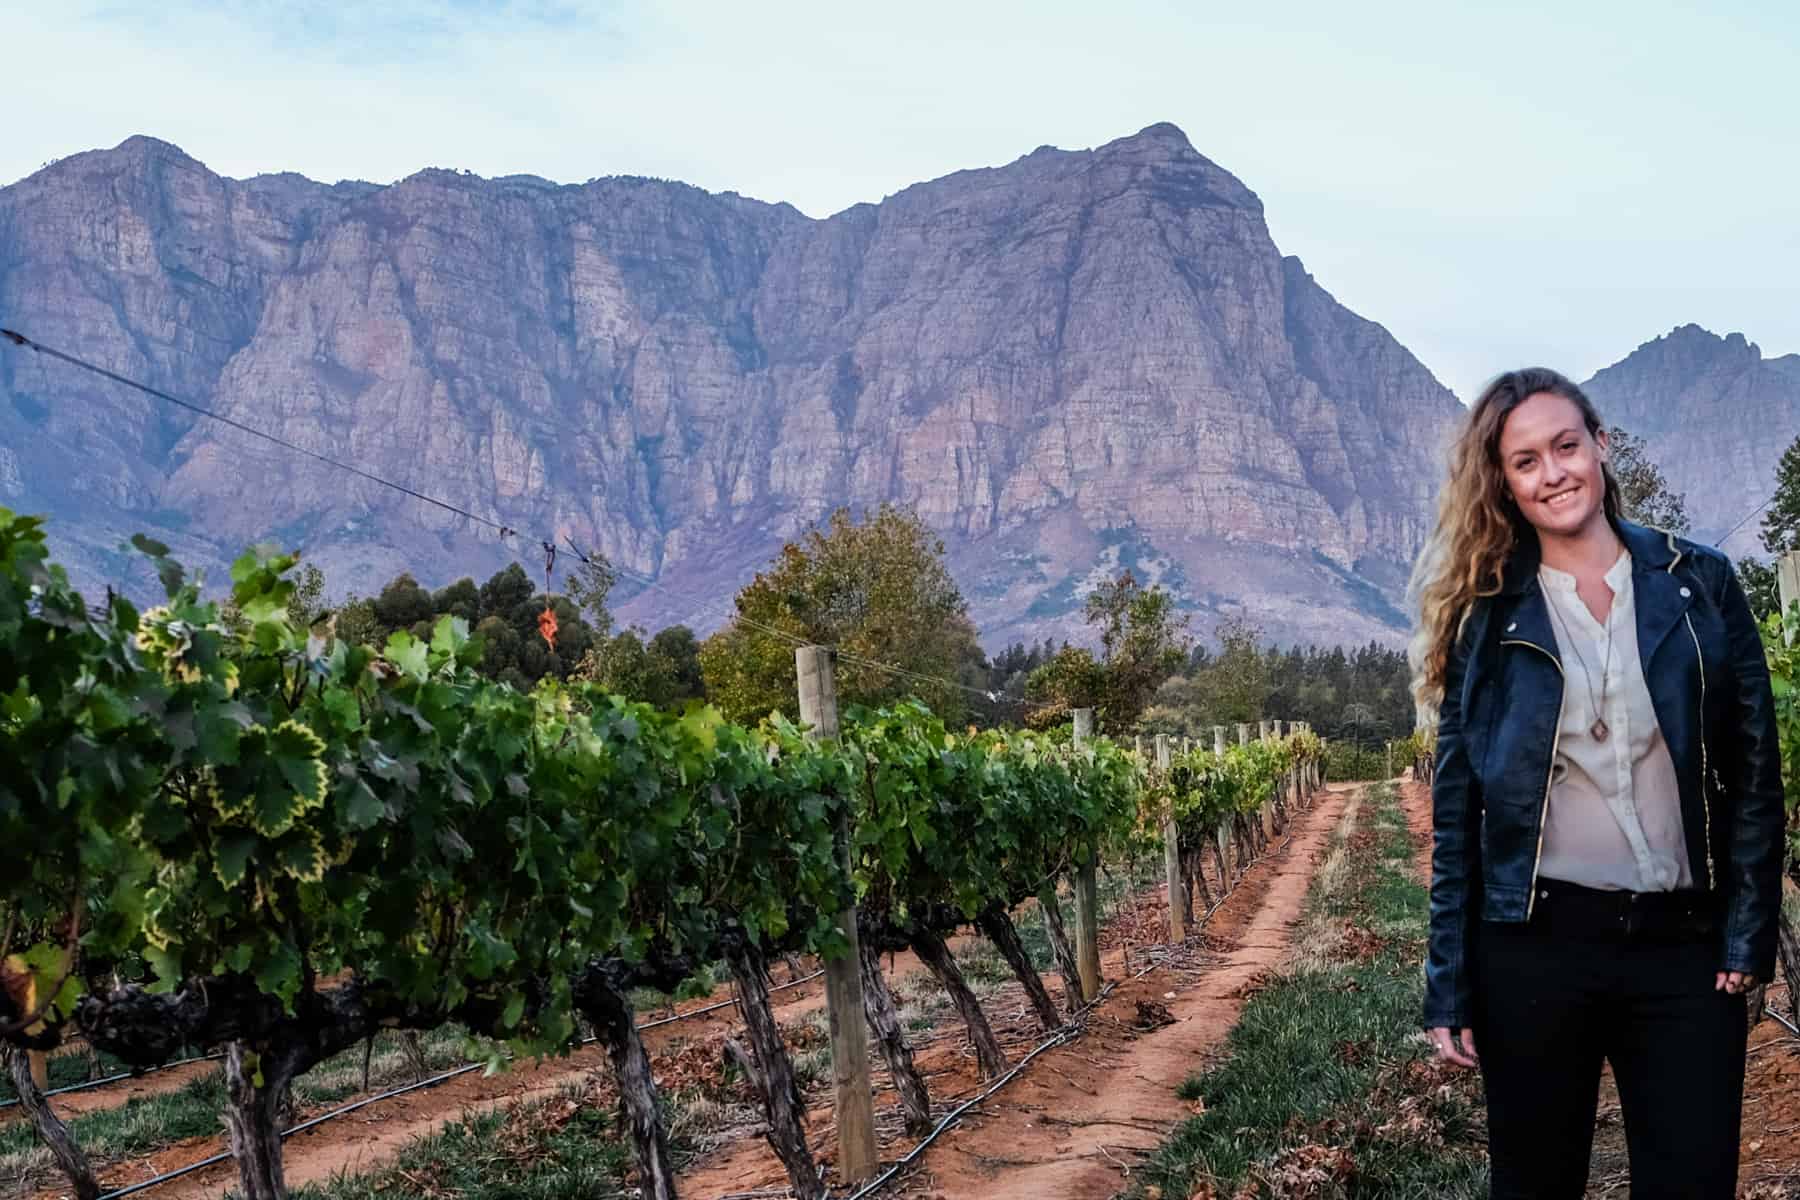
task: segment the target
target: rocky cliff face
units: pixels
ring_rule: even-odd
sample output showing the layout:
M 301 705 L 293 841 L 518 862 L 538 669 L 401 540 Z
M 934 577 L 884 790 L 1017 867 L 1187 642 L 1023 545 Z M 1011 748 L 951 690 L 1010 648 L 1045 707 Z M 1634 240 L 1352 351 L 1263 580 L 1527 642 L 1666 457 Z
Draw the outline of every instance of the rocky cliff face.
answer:
M 1086 581 L 1124 564 L 1176 588 L 1200 621 L 1243 610 L 1275 636 L 1313 641 L 1394 637 L 1404 566 L 1425 532 L 1455 401 L 1386 331 L 1341 307 L 1270 239 L 1256 195 L 1163 124 L 1088 152 L 1041 149 L 1005 167 L 961 172 L 827 218 L 662 181 L 611 177 L 576 187 L 427 170 L 390 186 L 317 184 L 292 175 L 224 180 L 171 146 L 145 138 L 63 160 L 0 193 L 0 324 L 516 528 L 569 535 L 642 578 L 625 618 L 716 626 L 736 588 L 787 539 L 839 504 L 910 504 L 940 531 L 987 642 L 1075 633 Z M 323 564 L 334 590 L 371 588 L 404 569 L 431 583 L 542 557 L 531 542 L 499 541 L 462 520 L 49 361 L 0 352 L 0 504 L 50 513 L 59 550 L 88 579 L 143 586 L 113 546 L 128 532 L 149 528 L 195 561 L 217 563 L 251 540 L 276 539 Z
M 1648 455 L 1661 467 L 1672 489 L 1684 494 L 1694 538 L 1711 544 L 1763 503 L 1774 488 L 1777 460 L 1800 430 L 1800 354 L 1768 359 L 1739 332 L 1722 338 L 1690 323 L 1646 344 L 1583 384 L 1605 420 L 1644 438 Z M 1759 518 L 1752 516 L 1722 544 L 1727 553 L 1761 555 Z

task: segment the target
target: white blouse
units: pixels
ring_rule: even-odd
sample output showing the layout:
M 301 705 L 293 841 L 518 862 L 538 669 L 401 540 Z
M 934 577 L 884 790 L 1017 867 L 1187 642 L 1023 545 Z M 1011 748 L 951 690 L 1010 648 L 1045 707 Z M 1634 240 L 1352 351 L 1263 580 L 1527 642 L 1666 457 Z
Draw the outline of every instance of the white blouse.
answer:
M 1608 890 L 1661 891 L 1693 886 L 1680 811 L 1678 779 L 1643 676 L 1636 631 L 1631 556 L 1624 550 L 1604 578 L 1615 595 L 1605 625 L 1596 620 L 1578 594 L 1576 577 L 1549 567 L 1539 569 L 1564 672 L 1564 695 L 1538 876 Z M 1603 717 L 1609 732 L 1602 741 L 1591 732 L 1597 717 Z M 1609 668 L 1606 647 L 1609 626 L 1612 640 Z M 1604 669 L 1606 698 L 1600 702 Z

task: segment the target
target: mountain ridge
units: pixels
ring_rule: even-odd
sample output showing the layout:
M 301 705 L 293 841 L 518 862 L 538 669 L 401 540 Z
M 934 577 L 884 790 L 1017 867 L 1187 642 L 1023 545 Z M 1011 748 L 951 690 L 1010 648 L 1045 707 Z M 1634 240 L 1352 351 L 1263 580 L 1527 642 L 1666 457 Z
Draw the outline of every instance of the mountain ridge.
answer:
M 1461 406 L 1383 327 L 1348 311 L 1270 239 L 1257 195 L 1166 123 L 1085 151 L 1040 148 L 1005 165 L 956 172 L 827 216 L 680 183 L 615 176 L 575 184 L 424 169 L 392 184 L 312 182 L 289 172 L 228 181 L 168 143 L 144 137 L 64 159 L 0 191 L 0 313 L 35 338 L 514 527 L 568 536 L 667 588 L 621 589 L 625 618 L 716 625 L 731 592 L 787 540 L 841 505 L 911 505 L 939 532 L 987 640 L 1081 633 L 1074 587 L 1101 561 L 1167 563 L 1200 623 L 1243 613 L 1290 640 L 1396 640 L 1392 604 L 1429 518 L 1442 440 Z M 87 580 L 145 584 L 107 544 L 141 527 L 216 570 L 240 545 L 272 534 L 324 565 L 333 588 L 368 590 L 405 569 L 433 582 L 494 569 L 513 555 L 451 520 L 233 434 L 11 354 L 0 355 L 0 502 L 50 511 L 58 547 Z M 669 592 L 704 597 L 706 613 L 683 612 Z M 1344 581 L 1346 573 L 1377 588 L 1381 606 Z
M 1734 556 L 1762 554 L 1755 511 L 1774 489 L 1776 464 L 1791 440 L 1800 432 L 1800 353 L 1769 358 L 1741 332 L 1719 335 L 1689 322 L 1644 343 L 1617 362 L 1599 371 L 1583 385 L 1606 420 L 1643 439 L 1648 457 L 1659 465 L 1673 491 L 1684 494 L 1694 537 L 1707 542 L 1723 539 L 1721 547 Z

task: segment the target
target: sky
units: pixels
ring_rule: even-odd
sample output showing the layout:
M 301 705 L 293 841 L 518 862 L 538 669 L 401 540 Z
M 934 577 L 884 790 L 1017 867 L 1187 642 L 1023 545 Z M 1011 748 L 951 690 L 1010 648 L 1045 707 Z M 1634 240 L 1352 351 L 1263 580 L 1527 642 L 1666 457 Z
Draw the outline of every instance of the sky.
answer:
M 1781 0 L 1459 3 L 1165 3 L 1143 0 L 872 4 L 415 0 L 357 3 L 62 0 L 7 8 L 0 62 L 0 184 L 20 179 L 54 158 L 147 134 L 175 143 L 222 175 L 293 170 L 317 179 L 391 181 L 428 166 L 576 181 L 612 174 L 651 175 L 782 202 L 819 217 L 961 168 L 1004 164 L 1042 145 L 1084 149 L 1165 120 L 1261 196 L 1274 239 L 1349 308 L 1384 325 L 1465 400 L 1500 369 L 1547 364 L 1581 379 L 1682 323 L 1744 334 L 1770 356 L 1800 351 L 1800 167 L 1794 113 L 1800 113 L 1800 9 Z

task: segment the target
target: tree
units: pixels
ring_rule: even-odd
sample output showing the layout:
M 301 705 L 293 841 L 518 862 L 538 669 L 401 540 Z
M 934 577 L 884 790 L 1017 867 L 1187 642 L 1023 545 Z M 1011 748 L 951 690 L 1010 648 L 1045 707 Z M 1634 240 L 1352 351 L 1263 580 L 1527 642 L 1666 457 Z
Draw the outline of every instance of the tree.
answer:
M 684 625 L 674 625 L 661 630 L 650 640 L 649 653 L 661 677 L 668 681 L 667 704 L 705 698 L 705 683 L 699 655 L 700 643 L 691 629 Z
M 837 647 L 836 682 L 841 702 L 877 705 L 915 695 L 951 723 L 963 718 L 968 694 L 955 684 L 967 666 L 983 661 L 964 599 L 943 560 L 944 544 L 914 513 L 887 504 L 858 522 L 847 508 L 835 511 L 825 524 L 784 547 L 774 562 L 737 594 L 734 619 L 699 647 L 708 697 L 734 720 L 754 720 L 775 710 L 797 713 L 794 649 L 797 642 Z
M 1026 723 L 1033 728 L 1046 728 L 1065 723 L 1071 709 L 1101 707 L 1107 693 L 1106 669 L 1088 649 L 1066 645 L 1047 662 L 1032 672 L 1026 683 L 1025 697 L 1037 705 L 1026 714 Z
M 1105 674 L 1103 708 L 1106 724 L 1116 731 L 1134 726 L 1158 686 L 1185 663 L 1192 639 L 1187 632 L 1188 618 L 1176 615 L 1173 597 L 1159 585 L 1145 589 L 1128 569 L 1114 580 L 1100 584 L 1088 597 L 1084 612 L 1089 623 L 1100 629 L 1101 661 Z
M 583 616 L 572 597 L 539 593 L 521 564 L 512 563 L 479 586 L 466 577 L 432 593 L 407 573 L 396 577 L 372 599 L 349 596 L 336 612 L 333 629 L 337 639 L 351 644 L 381 647 L 393 633 L 403 631 L 425 638 L 438 618 L 451 615 L 471 625 L 482 642 L 481 673 L 526 691 L 543 678 L 565 679 L 602 636 Z M 568 585 L 587 601 L 586 613 L 600 617 L 606 629 L 612 624 L 604 605 L 605 590 L 600 581 L 601 564 L 580 568 Z M 541 635 L 538 620 L 547 606 L 558 622 L 554 648 Z
M 612 617 L 606 601 L 617 580 L 617 573 L 606 558 L 596 552 L 589 561 L 581 563 L 570 574 L 565 585 L 566 593 L 575 606 L 584 616 L 598 637 L 606 637 L 612 630 Z
M 410 573 L 402 573 L 383 588 L 374 600 L 374 616 L 389 631 L 428 626 L 435 614 L 432 595 L 418 583 Z
M 1031 674 L 1027 683 L 1027 697 L 1045 705 L 1032 715 L 1031 723 L 1040 726 L 1072 707 L 1098 707 L 1104 727 L 1115 732 L 1135 726 L 1159 685 L 1187 662 L 1189 647 L 1185 617 L 1176 617 L 1171 596 L 1160 587 L 1143 588 L 1130 570 L 1099 585 L 1086 597 L 1085 616 L 1099 631 L 1100 655 L 1067 646 Z
M 1736 561 L 1735 568 L 1753 614 L 1759 621 L 1778 611 L 1780 607 L 1779 587 L 1777 571 L 1773 564 L 1764 562 L 1750 555 L 1745 555 Z
M 1787 551 L 1800 549 L 1800 438 L 1796 438 L 1783 453 L 1777 466 L 1775 490 L 1761 523 L 1761 540 L 1764 548 L 1776 561 Z
M 704 695 L 696 639 L 686 626 L 676 626 L 663 630 L 646 642 L 642 628 L 627 629 L 611 638 L 600 639 L 584 655 L 572 676 L 595 684 L 609 692 L 662 707 L 672 707 Z
M 1225 620 L 1214 630 L 1220 651 L 1193 677 L 1195 684 L 1193 701 L 1215 725 L 1257 721 L 1262 718 L 1271 689 L 1268 665 L 1259 648 L 1261 629 L 1242 617 Z
M 1620 427 L 1609 430 L 1608 452 L 1613 476 L 1619 485 L 1621 505 L 1624 515 L 1628 520 L 1678 533 L 1686 533 L 1691 525 L 1685 510 L 1685 495 L 1671 491 L 1659 467 L 1647 455 L 1643 441 Z
M 473 626 L 481 619 L 481 599 L 479 590 L 472 579 L 466 577 L 434 593 L 433 606 L 436 614 L 458 616 Z

